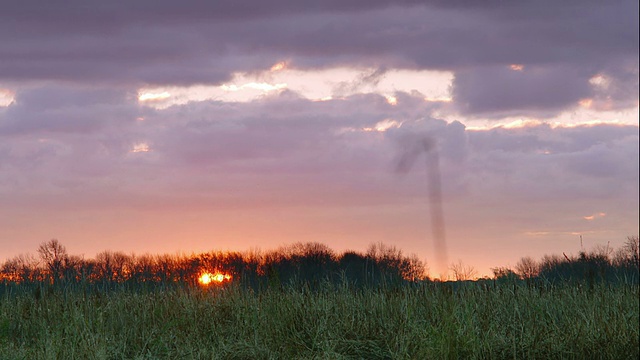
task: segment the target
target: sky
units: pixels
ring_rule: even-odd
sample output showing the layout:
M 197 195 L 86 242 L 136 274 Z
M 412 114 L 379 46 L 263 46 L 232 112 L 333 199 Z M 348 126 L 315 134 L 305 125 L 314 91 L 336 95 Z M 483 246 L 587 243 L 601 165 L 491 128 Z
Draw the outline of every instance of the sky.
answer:
M 425 260 L 433 277 L 446 271 L 447 264 L 463 262 L 487 276 L 496 266 L 514 266 L 521 257 L 578 252 L 599 245 L 616 248 L 639 231 L 639 68 L 638 1 L 455 1 L 425 0 L 227 1 L 165 0 L 56 2 L 36 0 L 4 4 L 0 16 L 0 261 L 35 250 L 44 241 L 57 237 L 70 253 L 91 257 L 104 250 L 144 253 L 187 254 L 213 250 L 267 250 L 298 242 L 322 242 L 337 251 L 363 251 L 379 241 Z M 429 192 L 434 170 L 426 164 L 428 154 L 415 149 L 426 138 L 438 156 L 447 257 L 444 265 L 437 261 Z M 412 166 L 396 171 L 407 154 L 417 155 Z

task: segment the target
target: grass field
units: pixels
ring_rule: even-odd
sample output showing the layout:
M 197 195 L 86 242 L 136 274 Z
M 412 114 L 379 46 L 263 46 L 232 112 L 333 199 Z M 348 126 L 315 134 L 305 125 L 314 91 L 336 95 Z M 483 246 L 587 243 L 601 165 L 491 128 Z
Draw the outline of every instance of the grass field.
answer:
M 637 359 L 639 355 L 639 291 L 637 285 L 582 287 L 575 286 L 541 287 L 488 283 L 426 284 L 389 289 L 358 289 L 330 285 L 311 292 L 306 286 L 267 289 L 257 293 L 236 286 L 176 289 L 149 292 L 119 291 L 86 294 L 80 291 L 57 291 L 37 297 L 31 292 L 5 293 L 0 303 L 0 359 L 312 359 L 458 359 L 568 358 Z

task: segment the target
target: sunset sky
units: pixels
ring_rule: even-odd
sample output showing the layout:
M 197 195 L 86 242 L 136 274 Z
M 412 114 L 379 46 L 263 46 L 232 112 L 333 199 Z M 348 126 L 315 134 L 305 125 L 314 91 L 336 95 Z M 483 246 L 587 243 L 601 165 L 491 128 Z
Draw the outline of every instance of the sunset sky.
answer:
M 189 253 L 213 250 L 268 250 L 296 242 L 322 242 L 337 251 L 365 251 L 371 243 L 382 242 L 424 259 L 437 276 L 429 211 L 426 160 L 420 157 L 409 171 L 397 173 L 397 164 L 418 138 L 435 139 L 439 156 L 448 261 L 472 265 L 484 276 L 495 266 L 514 266 L 521 257 L 580 252 L 580 235 L 586 250 L 598 244 L 617 247 L 639 231 L 639 70 L 638 1 L 496 1 L 385 0 L 168 1 L 40 1 L 3 3 L 0 13 L 0 262 L 23 253 L 34 253 L 40 243 L 55 237 L 72 253 L 92 257 L 103 249 L 142 253 Z

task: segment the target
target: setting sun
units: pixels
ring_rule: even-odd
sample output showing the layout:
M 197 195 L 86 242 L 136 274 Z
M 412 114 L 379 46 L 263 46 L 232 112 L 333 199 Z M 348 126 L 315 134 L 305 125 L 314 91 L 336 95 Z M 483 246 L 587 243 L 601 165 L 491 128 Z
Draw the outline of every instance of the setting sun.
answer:
M 227 281 L 231 279 L 231 275 L 227 274 L 217 273 L 213 274 L 208 272 L 205 272 L 200 276 L 198 280 L 200 284 L 205 285 L 207 285 L 213 282 L 220 283 Z

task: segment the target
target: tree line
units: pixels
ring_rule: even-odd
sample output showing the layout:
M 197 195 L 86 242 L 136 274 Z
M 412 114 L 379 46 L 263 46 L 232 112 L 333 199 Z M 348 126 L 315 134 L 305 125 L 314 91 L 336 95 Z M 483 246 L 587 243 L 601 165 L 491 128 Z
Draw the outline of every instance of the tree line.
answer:
M 371 245 L 365 254 L 349 250 L 339 255 L 325 245 L 318 243 L 299 243 L 283 247 L 273 251 L 225 252 L 215 251 L 189 255 L 138 255 L 115 251 L 102 251 L 92 259 L 69 254 L 59 240 L 53 239 L 41 244 L 37 250 L 37 255 L 23 254 L 5 261 L 0 268 L 0 285 L 23 284 L 46 284 L 54 287 L 63 286 L 85 285 L 106 289 L 169 286 L 196 286 L 201 275 L 205 273 L 218 273 L 226 275 L 230 282 L 235 282 L 247 287 L 256 288 L 279 285 L 296 282 L 316 286 L 324 282 L 348 282 L 358 286 L 378 285 L 384 283 L 398 283 L 422 281 L 427 278 L 426 264 L 415 256 L 406 256 L 396 247 L 379 244 Z
M 51 288 L 80 286 L 94 289 L 151 288 L 173 286 L 197 286 L 199 277 L 205 273 L 217 273 L 226 275 L 221 282 L 232 282 L 248 288 L 257 289 L 296 283 L 314 287 L 327 283 L 338 284 L 345 283 L 357 287 L 377 286 L 384 285 L 390 286 L 429 281 L 427 265 L 414 255 L 408 256 L 394 246 L 388 246 L 380 243 L 371 245 L 366 252 L 348 251 L 338 254 L 325 245 L 318 243 L 299 243 L 283 247 L 273 251 L 227 252 L 216 251 L 189 255 L 137 255 L 116 251 L 103 251 L 91 259 L 69 254 L 59 240 L 53 239 L 41 244 L 37 250 L 37 255 L 25 254 L 6 260 L 0 267 L 0 284 L 4 289 L 16 285 L 47 286 Z M 539 260 L 523 257 L 513 269 L 505 267 L 493 268 L 494 279 L 500 280 L 511 279 L 515 281 L 556 283 L 561 282 L 621 282 L 637 284 L 639 280 L 640 256 L 637 236 L 629 236 L 621 248 L 616 250 L 600 246 L 589 252 L 582 251 L 576 256 L 560 255 L 548 255 Z M 470 280 L 476 271 L 460 263 L 450 266 L 455 280 Z
M 493 268 L 495 279 L 516 279 L 523 280 L 529 283 L 536 281 L 543 281 L 547 283 L 583 283 L 594 284 L 598 282 L 618 283 L 620 282 L 638 284 L 640 276 L 640 249 L 638 236 L 628 236 L 621 248 L 613 249 L 609 245 L 605 246 L 600 245 L 589 251 L 582 250 L 576 255 L 568 255 L 564 253 L 560 255 L 546 255 L 537 261 L 530 257 L 522 257 L 513 269 L 503 267 Z

